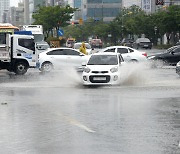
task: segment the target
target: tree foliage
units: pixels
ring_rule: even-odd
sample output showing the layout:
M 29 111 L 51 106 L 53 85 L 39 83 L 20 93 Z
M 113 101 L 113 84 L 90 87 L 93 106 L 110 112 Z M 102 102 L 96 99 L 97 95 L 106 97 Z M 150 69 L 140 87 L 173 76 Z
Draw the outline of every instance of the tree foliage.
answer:
M 123 11 L 116 18 L 114 24 L 119 23 L 117 24 L 122 25 L 118 27 L 123 30 L 120 32 L 125 35 L 122 37 L 128 37 L 129 34 L 132 38 L 135 35 L 139 37 L 143 34 L 154 42 L 157 41 L 157 37 L 161 39 L 164 34 L 166 34 L 168 39 L 168 44 L 170 40 L 170 39 L 178 37 L 174 35 L 179 34 L 180 26 L 180 6 L 174 5 L 172 5 L 167 8 L 163 8 L 159 10 L 159 11 L 153 14 L 147 14 L 138 7 L 136 6 L 132 6 L 129 8 L 121 10 Z M 174 39 L 173 42 L 177 41 Z
M 62 26 L 65 32 L 65 36 L 67 37 L 71 36 L 75 38 L 79 41 L 84 41 L 88 39 L 88 37 L 99 37 L 105 41 L 111 41 L 111 43 L 117 44 L 119 40 L 121 40 L 126 37 L 130 37 L 132 38 L 137 37 L 141 37 L 142 34 L 151 39 L 155 43 L 157 42 L 157 38 L 162 38 L 165 33 L 168 39 L 169 44 L 171 39 L 173 43 L 176 42 L 180 31 L 180 6 L 174 5 L 167 7 L 162 7 L 156 12 L 152 14 L 148 14 L 143 11 L 140 7 L 134 5 L 128 8 L 124 8 L 120 11 L 118 16 L 111 22 L 107 23 L 100 21 L 95 21 L 92 19 L 86 21 L 81 25 L 67 25 L 68 21 L 72 18 L 72 14 L 77 10 L 69 6 L 63 7 L 58 6 L 52 7 L 53 6 L 45 7 L 40 7 L 39 10 L 32 16 L 35 20 L 35 24 L 42 24 L 45 31 L 49 32 L 53 29 L 57 29 Z
M 60 28 L 58 27 L 63 27 L 68 25 L 68 23 L 72 17 L 74 12 L 76 11 L 76 9 L 71 7 L 68 5 L 64 7 L 58 6 L 50 6 L 46 7 L 44 6 L 39 8 L 33 15 L 34 20 L 35 20 L 34 24 L 38 24 L 43 25 L 44 31 L 46 31 L 48 33 L 53 29 L 55 28 L 57 30 Z

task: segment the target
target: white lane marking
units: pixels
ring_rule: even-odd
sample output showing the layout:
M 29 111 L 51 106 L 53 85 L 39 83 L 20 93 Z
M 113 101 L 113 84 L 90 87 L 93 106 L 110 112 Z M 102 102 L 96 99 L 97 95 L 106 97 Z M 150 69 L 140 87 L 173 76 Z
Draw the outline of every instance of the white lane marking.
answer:
M 95 131 L 89 128 L 78 121 L 70 117 L 60 114 L 55 114 L 62 117 L 68 122 L 71 124 L 76 126 L 90 133 L 94 133 Z

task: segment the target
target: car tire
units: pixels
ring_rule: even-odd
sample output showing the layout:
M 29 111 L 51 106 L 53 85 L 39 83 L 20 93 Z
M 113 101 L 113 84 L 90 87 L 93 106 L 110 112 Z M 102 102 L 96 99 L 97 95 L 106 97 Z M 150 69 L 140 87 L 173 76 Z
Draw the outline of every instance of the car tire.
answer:
M 28 66 L 26 62 L 20 61 L 16 63 L 14 68 L 14 72 L 18 75 L 22 75 L 26 73 L 28 69 Z
M 43 72 L 51 72 L 53 69 L 53 64 L 50 62 L 44 62 L 41 67 L 40 70 Z

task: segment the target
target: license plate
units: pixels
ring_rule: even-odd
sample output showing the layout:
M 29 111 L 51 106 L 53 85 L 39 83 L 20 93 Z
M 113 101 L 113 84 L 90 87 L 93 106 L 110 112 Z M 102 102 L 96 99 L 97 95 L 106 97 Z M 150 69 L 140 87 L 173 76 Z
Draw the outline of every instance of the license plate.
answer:
M 106 77 L 94 77 L 93 80 L 106 80 Z
M 144 45 L 144 47 L 148 47 L 148 45 Z

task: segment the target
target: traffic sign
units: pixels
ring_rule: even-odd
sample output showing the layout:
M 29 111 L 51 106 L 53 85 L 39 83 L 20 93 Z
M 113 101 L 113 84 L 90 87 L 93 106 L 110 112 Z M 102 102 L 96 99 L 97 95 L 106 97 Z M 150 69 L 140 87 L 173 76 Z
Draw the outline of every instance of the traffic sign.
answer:
M 61 29 L 59 29 L 58 32 L 58 36 L 63 36 L 64 35 L 64 31 Z

